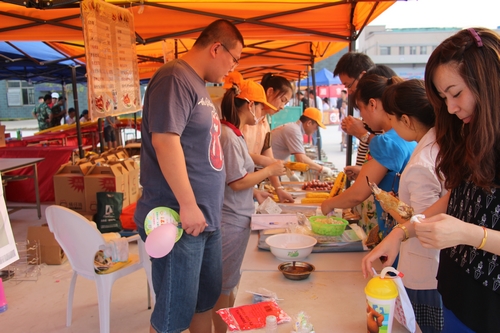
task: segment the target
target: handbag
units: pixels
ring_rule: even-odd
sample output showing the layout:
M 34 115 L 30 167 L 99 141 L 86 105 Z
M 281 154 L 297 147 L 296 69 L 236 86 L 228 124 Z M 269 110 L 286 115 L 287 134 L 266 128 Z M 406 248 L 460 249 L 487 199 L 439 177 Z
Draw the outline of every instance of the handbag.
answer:
M 119 192 L 96 192 L 97 200 L 97 212 L 94 216 L 94 221 L 96 224 L 98 229 L 101 233 L 114 232 L 118 232 L 122 231 L 122 225 L 120 220 L 120 216 L 122 211 L 123 199 L 123 193 Z

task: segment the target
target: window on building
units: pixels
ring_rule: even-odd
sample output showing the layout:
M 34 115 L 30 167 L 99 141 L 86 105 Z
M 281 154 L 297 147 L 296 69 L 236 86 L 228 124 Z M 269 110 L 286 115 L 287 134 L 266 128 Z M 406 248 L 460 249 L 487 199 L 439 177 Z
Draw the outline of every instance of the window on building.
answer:
M 405 53 L 405 48 L 404 46 L 400 46 L 399 49 L 399 55 L 404 55 Z
M 380 55 L 390 55 L 391 53 L 391 48 L 389 47 L 380 47 Z
M 410 55 L 416 55 L 416 46 L 410 46 Z
M 427 46 L 421 46 L 420 49 L 420 54 L 423 55 L 427 54 Z
M 35 105 L 36 101 L 35 100 L 35 94 L 34 87 L 26 81 L 16 80 L 18 81 L 7 81 L 7 98 L 8 106 L 16 106 L 31 105 Z

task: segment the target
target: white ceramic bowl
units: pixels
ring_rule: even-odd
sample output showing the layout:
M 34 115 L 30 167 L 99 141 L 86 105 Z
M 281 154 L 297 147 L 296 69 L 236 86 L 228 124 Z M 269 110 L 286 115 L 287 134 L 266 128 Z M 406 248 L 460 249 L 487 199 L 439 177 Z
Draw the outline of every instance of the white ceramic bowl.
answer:
M 279 234 L 268 237 L 265 241 L 270 247 L 271 252 L 280 260 L 287 261 L 300 261 L 307 257 L 312 251 L 313 247 L 318 241 L 313 237 L 306 235 L 290 233 L 285 234 Z

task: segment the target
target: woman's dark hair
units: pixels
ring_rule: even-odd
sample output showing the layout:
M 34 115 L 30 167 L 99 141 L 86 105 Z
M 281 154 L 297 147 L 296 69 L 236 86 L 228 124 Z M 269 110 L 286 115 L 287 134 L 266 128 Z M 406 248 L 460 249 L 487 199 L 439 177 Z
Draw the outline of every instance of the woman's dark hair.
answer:
M 436 140 L 440 147 L 436 163 L 437 171 L 442 173 L 445 179 L 445 188 L 450 189 L 457 187 L 464 179 L 468 179 L 478 186 L 487 189 L 492 187 L 495 180 L 500 178 L 500 61 L 500 36 L 494 31 L 483 28 L 473 28 L 462 30 L 442 42 L 432 53 L 427 63 L 425 71 L 425 84 L 428 97 L 436 112 Z M 476 103 L 471 120 L 467 125 L 455 115 L 449 113 L 445 100 L 439 94 L 434 84 L 436 71 L 443 65 L 454 68 L 464 81 L 474 98 Z
M 384 92 L 390 85 L 404 81 L 402 78 L 396 76 L 389 78 L 384 77 L 374 74 L 366 74 L 361 77 L 358 83 L 356 90 L 353 96 L 354 100 L 356 103 L 360 101 L 367 105 L 370 99 L 381 99 Z
M 234 83 L 232 88 L 226 90 L 221 103 L 221 114 L 222 118 L 232 124 L 239 129 L 240 123 L 240 119 L 238 114 L 238 110 L 249 101 L 235 97 L 239 94 L 239 87 L 236 85 Z
M 399 120 L 404 115 L 411 117 L 429 128 L 433 127 L 435 122 L 435 117 L 434 110 L 427 97 L 423 80 L 411 79 L 388 87 L 384 92 L 382 98 L 382 102 L 385 112 L 396 117 Z
M 323 100 L 323 102 L 330 104 L 330 101 L 328 97 L 324 97 Z
M 293 88 L 290 82 L 284 77 L 278 75 L 274 75 L 271 73 L 267 73 L 262 76 L 261 84 L 263 87 L 265 92 L 267 93 L 268 88 L 273 88 L 274 91 L 278 93 L 278 97 L 282 96 L 289 92 L 293 92 Z
M 389 66 L 381 64 L 376 64 L 367 71 L 366 70 L 366 74 L 375 74 L 388 78 L 390 78 L 394 76 L 397 76 L 397 73 L 392 69 Z

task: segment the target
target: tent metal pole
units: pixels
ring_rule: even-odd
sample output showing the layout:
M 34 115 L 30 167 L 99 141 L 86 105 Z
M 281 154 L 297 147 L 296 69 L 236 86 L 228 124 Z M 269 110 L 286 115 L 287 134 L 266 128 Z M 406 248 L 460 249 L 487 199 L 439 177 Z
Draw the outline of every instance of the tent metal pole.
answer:
M 134 112 L 134 125 L 135 123 L 134 130 L 134 135 L 136 141 L 137 139 L 137 112 Z M 126 144 L 126 143 L 127 142 L 123 143 Z
M 78 99 L 78 93 L 76 81 L 76 67 L 71 65 L 72 81 L 73 98 L 75 110 L 75 119 L 77 134 L 77 139 L 79 152 L 79 156 L 80 158 L 84 158 L 84 153 L 81 134 L 80 117 Z
M 99 136 L 100 152 L 102 153 L 104 152 L 103 129 L 102 122 L 102 118 L 98 118 L 97 124 L 98 136 Z
M 317 100 L 316 95 L 317 97 L 316 82 L 316 78 L 315 76 L 316 74 L 314 66 L 315 65 L 314 58 L 313 56 L 311 59 L 312 68 L 311 66 L 311 73 L 313 90 L 313 94 L 314 106 L 318 109 L 320 108 L 317 104 Z M 318 153 L 318 160 L 321 161 L 321 156 L 322 144 L 321 135 L 319 127 L 318 128 L 316 132 L 316 142 Z
M 352 165 L 353 142 L 353 138 L 351 135 L 347 135 L 346 159 L 346 166 Z M 351 37 L 349 43 L 349 47 L 348 51 L 353 53 L 354 49 L 354 45 L 355 39 L 352 39 L 356 32 L 353 24 L 351 24 Z M 348 107 L 347 112 L 348 116 L 353 116 L 353 108 L 354 110 L 353 103 L 354 103 L 351 95 L 348 95 Z M 351 22 L 353 21 L 356 3 L 351 6 Z M 346 188 L 350 188 L 350 183 L 349 180 L 346 184 Z
M 66 97 L 67 94 L 65 84 L 64 78 L 61 83 L 62 87 L 62 96 L 60 96 L 64 98 L 64 110 L 66 111 L 66 115 L 68 112 L 68 101 Z M 66 117 L 63 117 L 63 123 L 66 124 Z

